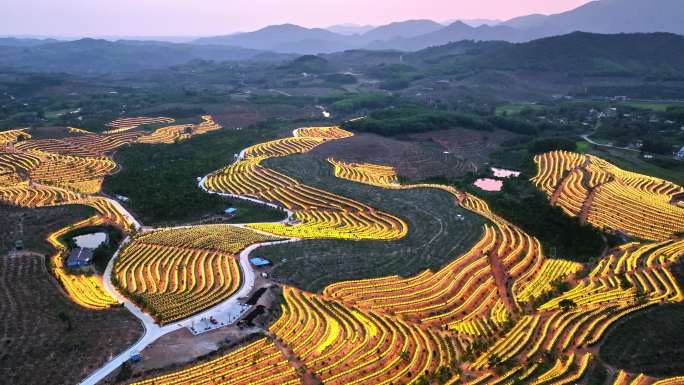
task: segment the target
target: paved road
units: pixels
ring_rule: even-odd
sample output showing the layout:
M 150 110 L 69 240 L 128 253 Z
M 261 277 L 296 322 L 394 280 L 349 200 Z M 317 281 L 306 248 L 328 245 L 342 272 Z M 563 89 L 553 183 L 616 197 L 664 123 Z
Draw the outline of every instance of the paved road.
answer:
M 596 142 L 589 137 L 592 133 L 589 134 L 580 135 L 584 140 L 593 145 L 597 146 L 610 148 L 622 150 L 639 152 L 640 150 L 632 148 L 622 147 L 615 146 L 610 144 L 604 144 Z

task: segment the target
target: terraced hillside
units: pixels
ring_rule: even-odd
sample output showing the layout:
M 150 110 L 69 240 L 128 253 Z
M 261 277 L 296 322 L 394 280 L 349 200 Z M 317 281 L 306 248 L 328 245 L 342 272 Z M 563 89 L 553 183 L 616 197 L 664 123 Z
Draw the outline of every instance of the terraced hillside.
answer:
M 409 233 L 402 239 L 390 242 L 375 241 L 351 242 L 332 240 L 313 240 L 264 248 L 260 252 L 275 262 L 275 273 L 277 277 L 299 288 L 318 291 L 327 285 L 342 280 L 378 277 L 390 274 L 411 275 L 428 268 L 438 269 L 477 242 L 483 231 L 482 226 L 485 220 L 460 207 L 452 195 L 445 192 L 427 189 L 417 190 L 390 190 L 380 187 L 351 182 L 335 177 L 333 168 L 329 163 L 304 154 L 269 160 L 266 165 L 282 173 L 300 179 L 307 178 L 314 187 L 330 191 L 359 200 L 386 212 L 394 213 L 408 223 Z
M 402 239 L 408 232 L 407 224 L 401 219 L 354 200 L 303 184 L 290 177 L 261 166 L 261 162 L 267 159 L 307 152 L 329 140 L 336 140 L 351 136 L 351 133 L 335 127 L 317 128 L 296 129 L 293 137 L 267 142 L 245 149 L 243 159 L 209 176 L 204 183 L 210 192 L 249 197 L 272 204 L 277 204 L 292 212 L 295 223 L 250 225 L 251 228 L 283 236 L 312 239 L 323 238 L 361 240 L 359 239 L 388 240 Z
M 679 306 L 684 300 L 678 269 L 684 255 L 680 211 L 682 187 L 661 180 L 623 171 L 596 157 L 558 152 L 537 156 L 540 171 L 534 182 L 569 214 L 580 216 L 590 223 L 639 238 L 614 249 L 587 265 L 546 257 L 539 241 L 492 211 L 484 200 L 450 186 L 434 184 L 401 185 L 392 166 L 317 159 L 310 151 L 349 138 L 354 134 L 332 126 L 296 129 L 291 137 L 265 142 L 245 149 L 234 163 L 201 179 L 199 187 L 210 193 L 226 195 L 284 209 L 290 215 L 284 222 L 251 224 L 240 227 L 226 225 L 194 226 L 140 231 L 120 252 L 113 263 L 113 282 L 161 325 L 148 324 L 157 333 L 172 329 L 192 315 L 221 303 L 233 301 L 253 283 L 254 273 L 245 258 L 249 245 L 288 238 L 289 244 L 271 246 L 259 252 L 276 262 L 271 272 L 283 286 L 283 301 L 278 319 L 262 332 L 263 337 L 212 360 L 135 381 L 141 384 L 438 384 L 594 384 L 594 374 L 606 365 L 599 359 L 606 334 L 661 306 Z M 12 168 L 7 177 L 23 180 L 9 187 L 13 202 L 27 206 L 79 202 L 87 197 L 100 214 L 69 228 L 108 222 L 130 229 L 136 221 L 104 198 L 50 185 L 23 183 L 26 173 Z M 72 280 L 54 271 L 75 302 L 89 308 L 108 308 L 114 305 L 89 277 Z M 610 367 L 605 383 L 655 385 L 682 383 L 682 376 L 660 379 L 631 368 Z M 30 152 L 34 157 L 8 163 L 31 169 L 46 156 L 37 149 L 12 149 L 8 153 Z M 175 129 L 158 132 L 162 143 L 170 132 L 186 134 Z M 99 169 L 88 167 L 78 173 L 97 173 Z M 682 374 L 668 367 L 667 376 Z M 68 228 L 53 234 L 52 241 Z M 37 190 L 21 193 L 11 189 Z
M 306 150 L 283 152 L 264 164 L 281 174 L 299 178 L 315 170 L 317 188 L 331 187 L 332 174 L 359 184 L 352 186 L 382 189 L 384 194 L 438 190 L 467 210 L 486 219 L 480 241 L 439 271 L 426 270 L 407 278 L 394 275 L 338 282 L 327 286 L 320 295 L 286 287 L 282 316 L 270 327 L 268 335 L 292 363 L 302 368 L 301 379 L 313 377 L 318 381 L 331 384 L 451 383 L 486 384 L 517 383 L 588 383 L 591 369 L 598 365 L 596 349 L 609 329 L 627 316 L 661 304 L 683 302 L 684 296 L 671 268 L 684 254 L 684 241 L 674 238 L 654 242 L 630 243 L 615 250 L 582 275 L 576 273 L 588 267 L 568 261 L 546 259 L 538 241 L 490 211 L 486 202 L 450 187 L 435 185 L 400 185 L 388 166 L 348 163 L 331 160 L 329 164 L 313 161 L 306 162 L 307 155 L 281 156 Z M 659 381 L 639 373 L 615 372 L 615 383 L 663 384 L 680 383 L 677 377 Z M 213 373 L 213 368 L 190 367 L 181 372 L 147 380 L 162 383 L 183 373 Z M 233 182 L 238 188 L 244 179 L 238 177 Z M 267 197 L 271 189 L 263 189 L 260 197 Z M 277 184 L 272 187 L 277 194 L 282 185 Z M 409 220 L 407 239 L 413 230 Z M 561 281 L 567 288 L 558 289 Z M 270 253 L 281 252 L 281 246 Z M 245 383 L 234 379 L 231 383 Z
M 118 128 L 114 132 L 94 134 L 82 129 L 70 128 L 62 139 L 33 139 L 27 129 L 6 131 L 1 133 L 0 162 L 0 202 L 25 208 L 40 208 L 67 205 L 82 205 L 92 207 L 98 214 L 86 220 L 57 229 L 46 239 L 57 251 L 52 259 L 53 273 L 69 296 L 76 303 L 91 309 L 106 309 L 119 303 L 107 293 L 99 277 L 72 274 L 65 269 L 66 246 L 59 241 L 59 237 L 78 228 L 94 225 L 111 224 L 127 232 L 139 227 L 138 223 L 119 203 L 99 194 L 103 179 L 116 171 L 118 165 L 110 158 L 111 152 L 122 146 L 147 138 L 147 142 L 165 143 L 169 140 L 180 140 L 220 128 L 210 116 L 204 116 L 200 124 L 186 126 L 182 129 L 162 127 L 149 134 L 143 131 L 127 132 L 141 124 L 170 122 L 169 118 L 137 118 L 112 122 L 110 126 Z
M 241 284 L 241 274 L 236 254 L 251 244 L 278 240 L 278 238 L 266 236 L 247 229 L 226 225 L 209 225 L 177 229 L 159 230 L 139 235 L 127 245 L 116 260 L 113 271 L 115 277 L 114 281 L 120 289 L 145 309 L 162 325 L 184 318 L 221 302 L 235 293 Z
M 660 241 L 669 239 L 684 232 L 684 188 L 668 181 L 623 170 L 597 157 L 562 151 L 556 151 L 534 157 L 538 167 L 538 174 L 532 181 L 548 195 L 552 203 L 560 206 L 568 215 L 576 216 L 598 228 L 620 233 L 640 239 Z

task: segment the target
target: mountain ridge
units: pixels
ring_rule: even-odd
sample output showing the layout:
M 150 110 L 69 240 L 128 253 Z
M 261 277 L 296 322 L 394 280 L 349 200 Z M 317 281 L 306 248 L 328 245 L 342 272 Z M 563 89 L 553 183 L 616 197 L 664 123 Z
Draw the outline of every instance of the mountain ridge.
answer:
M 495 25 L 484 24 L 474 27 L 458 20 L 445 26 L 430 20 L 408 20 L 377 27 L 363 34 L 343 35 L 317 28 L 299 27 L 295 30 L 280 30 L 276 37 L 265 34 L 271 26 L 257 31 L 241 34 L 198 39 L 195 43 L 227 44 L 251 48 L 271 50 L 278 52 L 307 54 L 328 53 L 350 49 L 390 49 L 406 51 L 413 51 L 461 40 L 499 40 L 513 42 L 522 42 L 579 31 L 597 33 L 620 33 L 665 32 L 684 34 L 684 0 L 596 0 L 569 11 L 551 15 L 534 14 L 515 18 Z M 272 39 L 270 44 L 264 43 L 263 39 Z

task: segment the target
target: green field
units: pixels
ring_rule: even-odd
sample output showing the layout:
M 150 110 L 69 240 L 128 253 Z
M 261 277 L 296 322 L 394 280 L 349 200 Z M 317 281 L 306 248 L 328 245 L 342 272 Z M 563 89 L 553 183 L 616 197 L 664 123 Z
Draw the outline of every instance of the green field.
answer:
M 425 189 L 417 190 L 387 190 L 335 178 L 330 165 L 309 155 L 295 155 L 282 158 L 274 158 L 267 161 L 266 165 L 309 185 L 327 190 L 346 197 L 352 198 L 405 219 L 409 225 L 409 235 L 402 240 L 390 242 L 376 241 L 311 240 L 259 249 L 258 254 L 273 260 L 275 278 L 306 290 L 317 291 L 331 283 L 343 280 L 378 277 L 397 274 L 407 276 L 429 268 L 438 269 L 468 249 L 480 238 L 484 222 L 482 218 L 459 207 L 451 195 L 441 191 Z M 457 214 L 463 215 L 463 221 L 456 218 Z
M 510 104 L 506 105 L 497 106 L 495 112 L 496 116 L 509 115 L 515 115 L 521 113 L 522 111 L 531 109 L 534 110 L 542 110 L 544 107 L 540 105 L 532 104 Z
M 647 102 L 631 101 L 621 103 L 621 105 L 637 108 L 655 111 L 662 112 L 667 111 L 668 108 L 673 107 L 683 107 L 684 103 L 667 103 Z
M 577 152 L 582 153 L 586 153 L 589 149 L 589 143 L 588 143 L 584 141 L 578 141 L 577 144 Z

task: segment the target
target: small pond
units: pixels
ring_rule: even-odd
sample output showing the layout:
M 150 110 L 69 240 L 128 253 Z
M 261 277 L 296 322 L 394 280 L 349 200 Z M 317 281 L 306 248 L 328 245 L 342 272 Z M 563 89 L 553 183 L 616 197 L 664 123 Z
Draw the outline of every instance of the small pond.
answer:
M 503 186 L 503 181 L 501 180 L 489 178 L 480 178 L 475 181 L 474 184 L 477 187 L 485 191 L 494 192 L 502 191 L 501 190 Z
M 94 233 L 82 235 L 72 238 L 78 247 L 84 248 L 95 249 L 107 240 L 107 234 L 103 232 L 97 232 L 99 233 Z
M 505 178 L 516 177 L 520 176 L 521 172 L 517 171 L 509 170 L 501 168 L 496 168 L 492 167 L 491 169 L 493 173 L 494 177 L 501 178 Z

